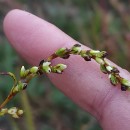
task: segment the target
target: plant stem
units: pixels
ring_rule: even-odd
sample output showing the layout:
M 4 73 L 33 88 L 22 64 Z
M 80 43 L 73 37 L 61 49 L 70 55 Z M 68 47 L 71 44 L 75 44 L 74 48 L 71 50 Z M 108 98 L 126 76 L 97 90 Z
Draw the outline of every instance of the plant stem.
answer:
M 27 130 L 36 130 L 35 127 L 34 123 L 31 109 L 28 99 L 26 92 L 25 90 L 23 93 L 22 91 L 21 98 L 23 107 L 26 112 L 25 111 L 26 122 L 26 126 Z

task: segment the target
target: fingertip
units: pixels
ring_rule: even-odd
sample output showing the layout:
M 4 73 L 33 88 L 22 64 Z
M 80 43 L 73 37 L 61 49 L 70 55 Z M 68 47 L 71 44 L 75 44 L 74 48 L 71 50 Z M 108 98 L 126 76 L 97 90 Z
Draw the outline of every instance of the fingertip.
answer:
M 5 34 L 7 34 L 7 37 L 10 32 L 11 34 L 11 29 L 14 27 L 12 26 L 14 23 L 14 21 L 16 26 L 17 24 L 20 20 L 21 15 L 25 13 L 28 13 L 26 12 L 18 9 L 14 9 L 10 11 L 6 14 L 6 15 L 3 22 L 3 26 Z
M 75 41 L 59 29 L 57 27 L 50 23 L 30 13 L 20 10 L 16 9 L 11 11 L 6 15 L 6 16 L 4 20 L 4 30 L 6 35 L 8 39 L 11 44 L 20 55 L 31 64 L 37 64 L 41 59 L 45 59 L 54 52 L 54 51 L 62 46 L 67 45 L 70 43 L 70 47 Z

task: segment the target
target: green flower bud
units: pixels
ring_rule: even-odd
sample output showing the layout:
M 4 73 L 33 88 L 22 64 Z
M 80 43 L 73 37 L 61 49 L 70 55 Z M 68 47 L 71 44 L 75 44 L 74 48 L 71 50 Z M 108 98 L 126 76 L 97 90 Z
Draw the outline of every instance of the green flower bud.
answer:
M 100 58 L 105 58 L 107 56 L 107 52 L 105 51 L 94 50 L 90 50 L 90 54 L 93 56 Z
M 114 84 L 114 86 L 118 84 L 119 82 L 115 75 L 111 74 L 109 74 L 110 81 L 113 86 Z
M 38 68 L 39 67 L 35 66 L 31 68 L 30 67 L 30 72 L 35 74 L 36 72 L 37 74 L 38 69 Z
M 103 59 L 101 58 L 96 57 L 95 60 L 96 62 L 103 65 L 105 63 Z
M 101 52 L 98 50 L 90 50 L 90 54 L 95 55 L 96 55 Z
M 27 83 L 19 82 L 18 85 L 18 90 L 20 91 L 26 89 L 27 85 Z
M 23 114 L 23 110 L 19 110 L 18 108 L 14 107 L 13 107 L 8 110 L 8 114 L 12 115 L 12 117 L 17 118 L 18 118 Z
M 67 66 L 63 64 L 57 64 L 57 65 L 52 67 L 52 72 L 61 74 L 64 70 L 65 68 L 66 70 Z
M 47 73 L 51 73 L 51 70 L 50 66 L 51 62 L 44 62 L 42 65 L 42 70 Z
M 0 110 L 0 116 L 1 116 L 5 115 L 8 111 L 8 109 L 6 108 L 4 108 Z
M 109 54 L 105 51 L 101 51 L 98 55 L 98 57 L 103 58 L 104 58 Z
M 14 118 L 18 118 L 20 117 L 16 114 L 13 114 L 12 117 Z
M 126 79 L 122 78 L 121 80 L 121 84 L 125 86 L 130 87 L 130 81 Z
M 13 93 L 17 93 L 21 91 L 22 90 L 26 89 L 27 85 L 27 83 L 22 83 L 24 82 L 19 81 L 17 85 L 17 86 L 14 87 L 13 92 Z
M 12 92 L 14 93 L 18 93 L 19 91 L 19 86 L 17 85 L 13 88 Z
M 25 71 L 26 71 L 24 66 L 21 67 L 20 76 L 23 77 L 24 77 L 25 73 Z
M 81 50 L 81 45 L 79 44 L 75 44 L 71 49 L 71 53 L 74 54 L 79 54 L 80 53 L 82 49 Z
M 22 66 L 20 72 L 20 77 L 22 78 L 26 77 L 29 72 L 29 70 L 26 70 L 24 66 Z
M 66 48 L 62 48 L 58 49 L 55 53 L 56 55 L 61 56 L 66 52 Z
M 108 73 L 106 68 L 105 65 L 101 64 L 100 65 L 100 69 L 103 73 L 107 74 Z
M 81 50 L 80 54 L 81 56 L 82 57 L 83 57 L 85 61 L 91 61 L 91 58 L 88 54 L 86 50 Z
M 66 48 L 62 48 L 58 49 L 55 53 L 56 55 L 64 59 L 65 59 L 69 58 L 70 54 L 69 55 L 69 50 Z
M 109 72 L 111 72 L 113 69 L 114 68 L 110 66 L 106 66 L 106 70 Z

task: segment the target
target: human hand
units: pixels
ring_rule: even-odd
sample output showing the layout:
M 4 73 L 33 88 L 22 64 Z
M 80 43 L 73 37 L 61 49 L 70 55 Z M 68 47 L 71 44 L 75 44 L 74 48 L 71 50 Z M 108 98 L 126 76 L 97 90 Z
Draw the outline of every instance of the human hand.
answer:
M 54 74 L 50 74 L 49 77 L 54 84 L 58 88 L 77 104 L 85 110 L 89 112 L 97 118 L 101 125 L 104 130 L 130 130 L 130 99 L 129 101 L 130 95 L 130 91 L 124 91 L 126 92 L 120 90 L 119 86 L 114 87 L 108 79 L 107 75 L 100 72 L 99 65 L 93 61 L 87 63 L 81 58 L 77 56 L 72 56 L 66 60 L 61 59 L 57 59 L 53 62 L 58 63 L 65 63 L 68 67 L 62 75 Z M 39 61 L 46 58 L 53 53 L 58 49 L 62 47 L 65 47 L 69 48 L 76 44 L 77 42 L 53 25 L 29 13 L 22 11 L 18 10 L 14 10 L 9 12 L 5 18 L 4 23 L 4 30 L 7 37 L 10 42 L 19 54 L 31 64 L 38 65 Z M 127 79 L 129 79 L 130 74 L 126 71 L 118 67 L 120 71 L 121 76 Z M 83 48 L 88 49 L 87 47 L 83 46 Z

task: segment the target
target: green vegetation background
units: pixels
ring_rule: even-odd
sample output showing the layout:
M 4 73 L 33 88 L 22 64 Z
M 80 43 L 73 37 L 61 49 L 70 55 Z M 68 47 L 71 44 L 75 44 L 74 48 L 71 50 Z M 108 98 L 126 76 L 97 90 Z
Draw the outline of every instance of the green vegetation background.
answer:
M 130 61 L 129 63 L 130 55 L 130 14 L 130 1 L 126 0 L 73 0 L 8 0 L 0 0 L 0 71 L 12 71 L 18 75 L 19 70 L 22 65 L 29 67 L 16 53 L 8 43 L 3 31 L 2 25 L 4 17 L 9 10 L 16 8 L 22 9 L 32 13 L 54 24 L 69 35 L 75 39 L 88 46 L 94 49 L 105 50 L 110 54 L 108 58 L 124 68 L 130 71 Z M 15 120 L 8 116 L 2 117 L 0 119 L 0 129 L 5 130 L 70 130 L 102 130 L 96 120 L 90 114 L 85 112 L 77 106 L 52 85 L 50 81 L 44 76 L 34 79 L 29 86 L 27 91 L 20 94 L 16 96 L 8 106 L 17 106 L 21 107 L 26 111 L 24 115 L 21 119 Z M 0 103 L 5 98 L 11 88 L 12 82 L 10 78 L 0 76 Z

